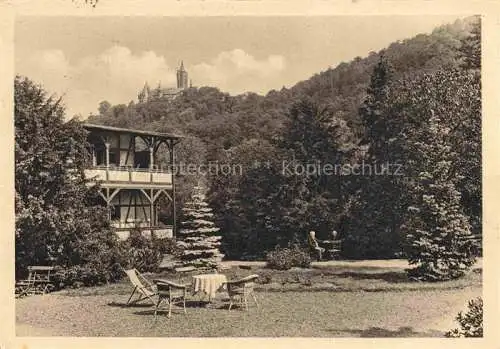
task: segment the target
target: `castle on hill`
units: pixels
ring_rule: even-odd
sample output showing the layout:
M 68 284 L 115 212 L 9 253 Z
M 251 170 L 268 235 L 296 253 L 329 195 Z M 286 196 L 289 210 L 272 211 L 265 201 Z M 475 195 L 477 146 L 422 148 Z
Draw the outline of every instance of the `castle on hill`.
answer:
M 171 100 L 175 98 L 183 91 L 187 89 L 192 86 L 191 81 L 188 86 L 188 73 L 184 67 L 183 60 L 180 65 L 176 72 L 177 80 L 177 87 L 161 88 L 161 82 L 159 82 L 157 87 L 151 90 L 147 82 L 146 82 L 143 88 L 138 95 L 138 99 L 139 103 L 142 103 L 158 99 L 169 99 Z

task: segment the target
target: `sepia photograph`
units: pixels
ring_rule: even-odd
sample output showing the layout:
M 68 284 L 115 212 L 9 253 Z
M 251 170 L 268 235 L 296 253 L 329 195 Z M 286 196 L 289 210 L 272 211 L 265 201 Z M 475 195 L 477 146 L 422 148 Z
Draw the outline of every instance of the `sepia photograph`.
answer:
M 15 311 L 15 337 L 136 337 L 205 338 L 209 337 L 426 338 L 456 338 L 483 337 L 482 17 L 475 13 L 462 15 L 182 16 L 16 16 L 13 23 L 14 58 L 13 91 L 15 250 L 13 300 Z M 98 10 L 104 1 L 79 4 Z

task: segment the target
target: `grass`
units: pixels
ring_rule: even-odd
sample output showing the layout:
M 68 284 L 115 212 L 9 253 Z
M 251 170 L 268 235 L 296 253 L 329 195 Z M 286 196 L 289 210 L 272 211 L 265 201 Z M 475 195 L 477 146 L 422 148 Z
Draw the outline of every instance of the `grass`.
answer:
M 229 279 L 237 279 L 250 274 L 256 274 L 260 276 L 256 290 L 264 292 L 308 292 L 312 291 L 349 292 L 377 292 L 400 291 L 435 290 L 457 289 L 481 285 L 481 269 L 476 269 L 460 279 L 443 282 L 424 283 L 408 280 L 405 272 L 400 268 L 356 267 L 341 267 L 302 269 L 297 268 L 285 271 L 267 269 L 263 267 L 243 268 L 233 267 L 223 272 Z M 123 279 L 120 283 L 112 284 L 101 287 L 90 287 L 75 289 L 67 289 L 59 292 L 64 295 L 73 296 L 127 294 L 130 286 L 127 279 Z M 182 274 L 160 273 L 158 274 L 144 274 L 148 279 L 161 278 L 169 279 L 181 283 L 189 283 L 191 274 Z
M 225 293 L 220 293 L 213 304 L 207 305 L 194 299 L 188 300 L 186 316 L 178 308 L 170 320 L 161 315 L 154 323 L 151 306 L 123 307 L 132 289 L 127 279 L 120 283 L 98 287 L 65 290 L 44 296 L 33 296 L 16 300 L 16 310 L 19 335 L 89 336 L 216 337 L 243 337 L 248 336 L 271 337 L 281 336 L 294 337 L 442 337 L 445 331 L 456 326 L 454 319 L 458 311 L 464 308 L 468 300 L 481 295 L 481 274 L 476 271 L 459 280 L 439 283 L 420 283 L 407 280 L 402 270 L 395 268 L 351 268 L 347 267 L 280 271 L 273 271 L 262 268 L 244 269 L 234 267 L 224 272 L 230 279 L 253 273 L 261 275 L 257 291 L 260 308 L 253 307 L 247 312 L 237 309 L 228 311 Z M 177 275 L 147 275 L 151 279 L 157 276 L 179 279 Z

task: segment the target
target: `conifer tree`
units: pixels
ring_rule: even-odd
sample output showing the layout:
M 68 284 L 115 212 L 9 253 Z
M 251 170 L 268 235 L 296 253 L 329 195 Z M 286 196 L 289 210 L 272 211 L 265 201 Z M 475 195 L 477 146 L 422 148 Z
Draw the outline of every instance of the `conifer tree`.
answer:
M 211 209 L 206 201 L 204 189 L 198 185 L 194 190 L 191 201 L 185 203 L 183 210 L 184 219 L 178 233 L 178 244 L 183 250 L 181 261 L 184 266 L 203 267 L 216 267 L 222 259 L 224 255 L 220 252 L 221 238 L 219 232 L 220 230 L 213 221 L 214 216 Z
M 469 218 L 465 213 L 461 199 L 462 195 L 459 189 L 464 177 L 473 175 L 476 170 L 470 163 L 467 168 L 463 168 L 463 156 L 474 157 L 478 154 L 467 154 L 463 145 L 471 138 L 480 145 L 480 136 L 471 132 L 463 132 L 471 129 L 468 125 L 476 123 L 480 118 L 480 109 L 476 107 L 479 85 L 468 71 L 451 70 L 425 76 L 407 83 L 402 87 L 398 102 L 401 107 L 401 114 L 405 114 L 408 124 L 402 137 L 405 141 L 406 167 L 405 171 L 410 181 L 408 187 L 409 204 L 402 229 L 407 238 L 406 254 L 410 263 L 414 267 L 408 271 L 410 276 L 422 280 L 444 280 L 460 277 L 474 264 L 478 246 L 477 237 L 472 234 Z
M 400 178 L 391 172 L 400 159 L 400 153 L 393 141 L 400 129 L 400 120 L 394 118 L 391 112 L 391 100 L 393 93 L 393 68 L 385 56 L 382 54 L 372 73 L 366 96 L 358 111 L 365 127 L 365 134 L 361 144 L 368 147 L 362 159 L 370 170 L 360 176 L 351 177 L 350 185 L 352 193 L 358 193 L 354 196 L 354 203 L 344 228 L 349 234 L 344 245 L 346 254 L 353 257 L 362 258 L 392 258 L 402 250 L 402 236 L 400 232 L 400 228 L 404 204 L 404 197 Z
M 413 182 L 413 201 L 408 210 L 408 214 L 403 229 L 407 234 L 408 243 L 406 251 L 410 264 L 417 266 L 409 270 L 409 275 L 417 279 L 433 281 L 450 279 L 462 276 L 475 262 L 475 246 L 468 219 L 464 214 L 460 202 L 460 194 L 449 177 L 452 165 L 450 159 L 445 155 L 450 147 L 437 140 L 444 127 L 432 120 L 426 138 L 430 137 L 434 142 L 417 141 L 413 145 L 416 154 L 425 154 L 425 156 L 417 160 L 419 169 L 418 175 Z

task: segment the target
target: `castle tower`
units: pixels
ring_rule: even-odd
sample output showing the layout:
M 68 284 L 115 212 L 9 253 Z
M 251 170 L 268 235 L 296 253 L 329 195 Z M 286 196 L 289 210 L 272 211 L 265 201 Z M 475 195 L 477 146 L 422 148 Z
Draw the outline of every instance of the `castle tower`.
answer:
M 138 95 L 139 104 L 140 103 L 144 103 L 149 100 L 150 96 L 151 98 L 151 92 L 148 83 L 146 82 L 142 90 Z
M 177 88 L 182 89 L 187 89 L 188 87 L 188 74 L 184 67 L 183 62 L 182 60 L 179 69 L 177 69 Z

